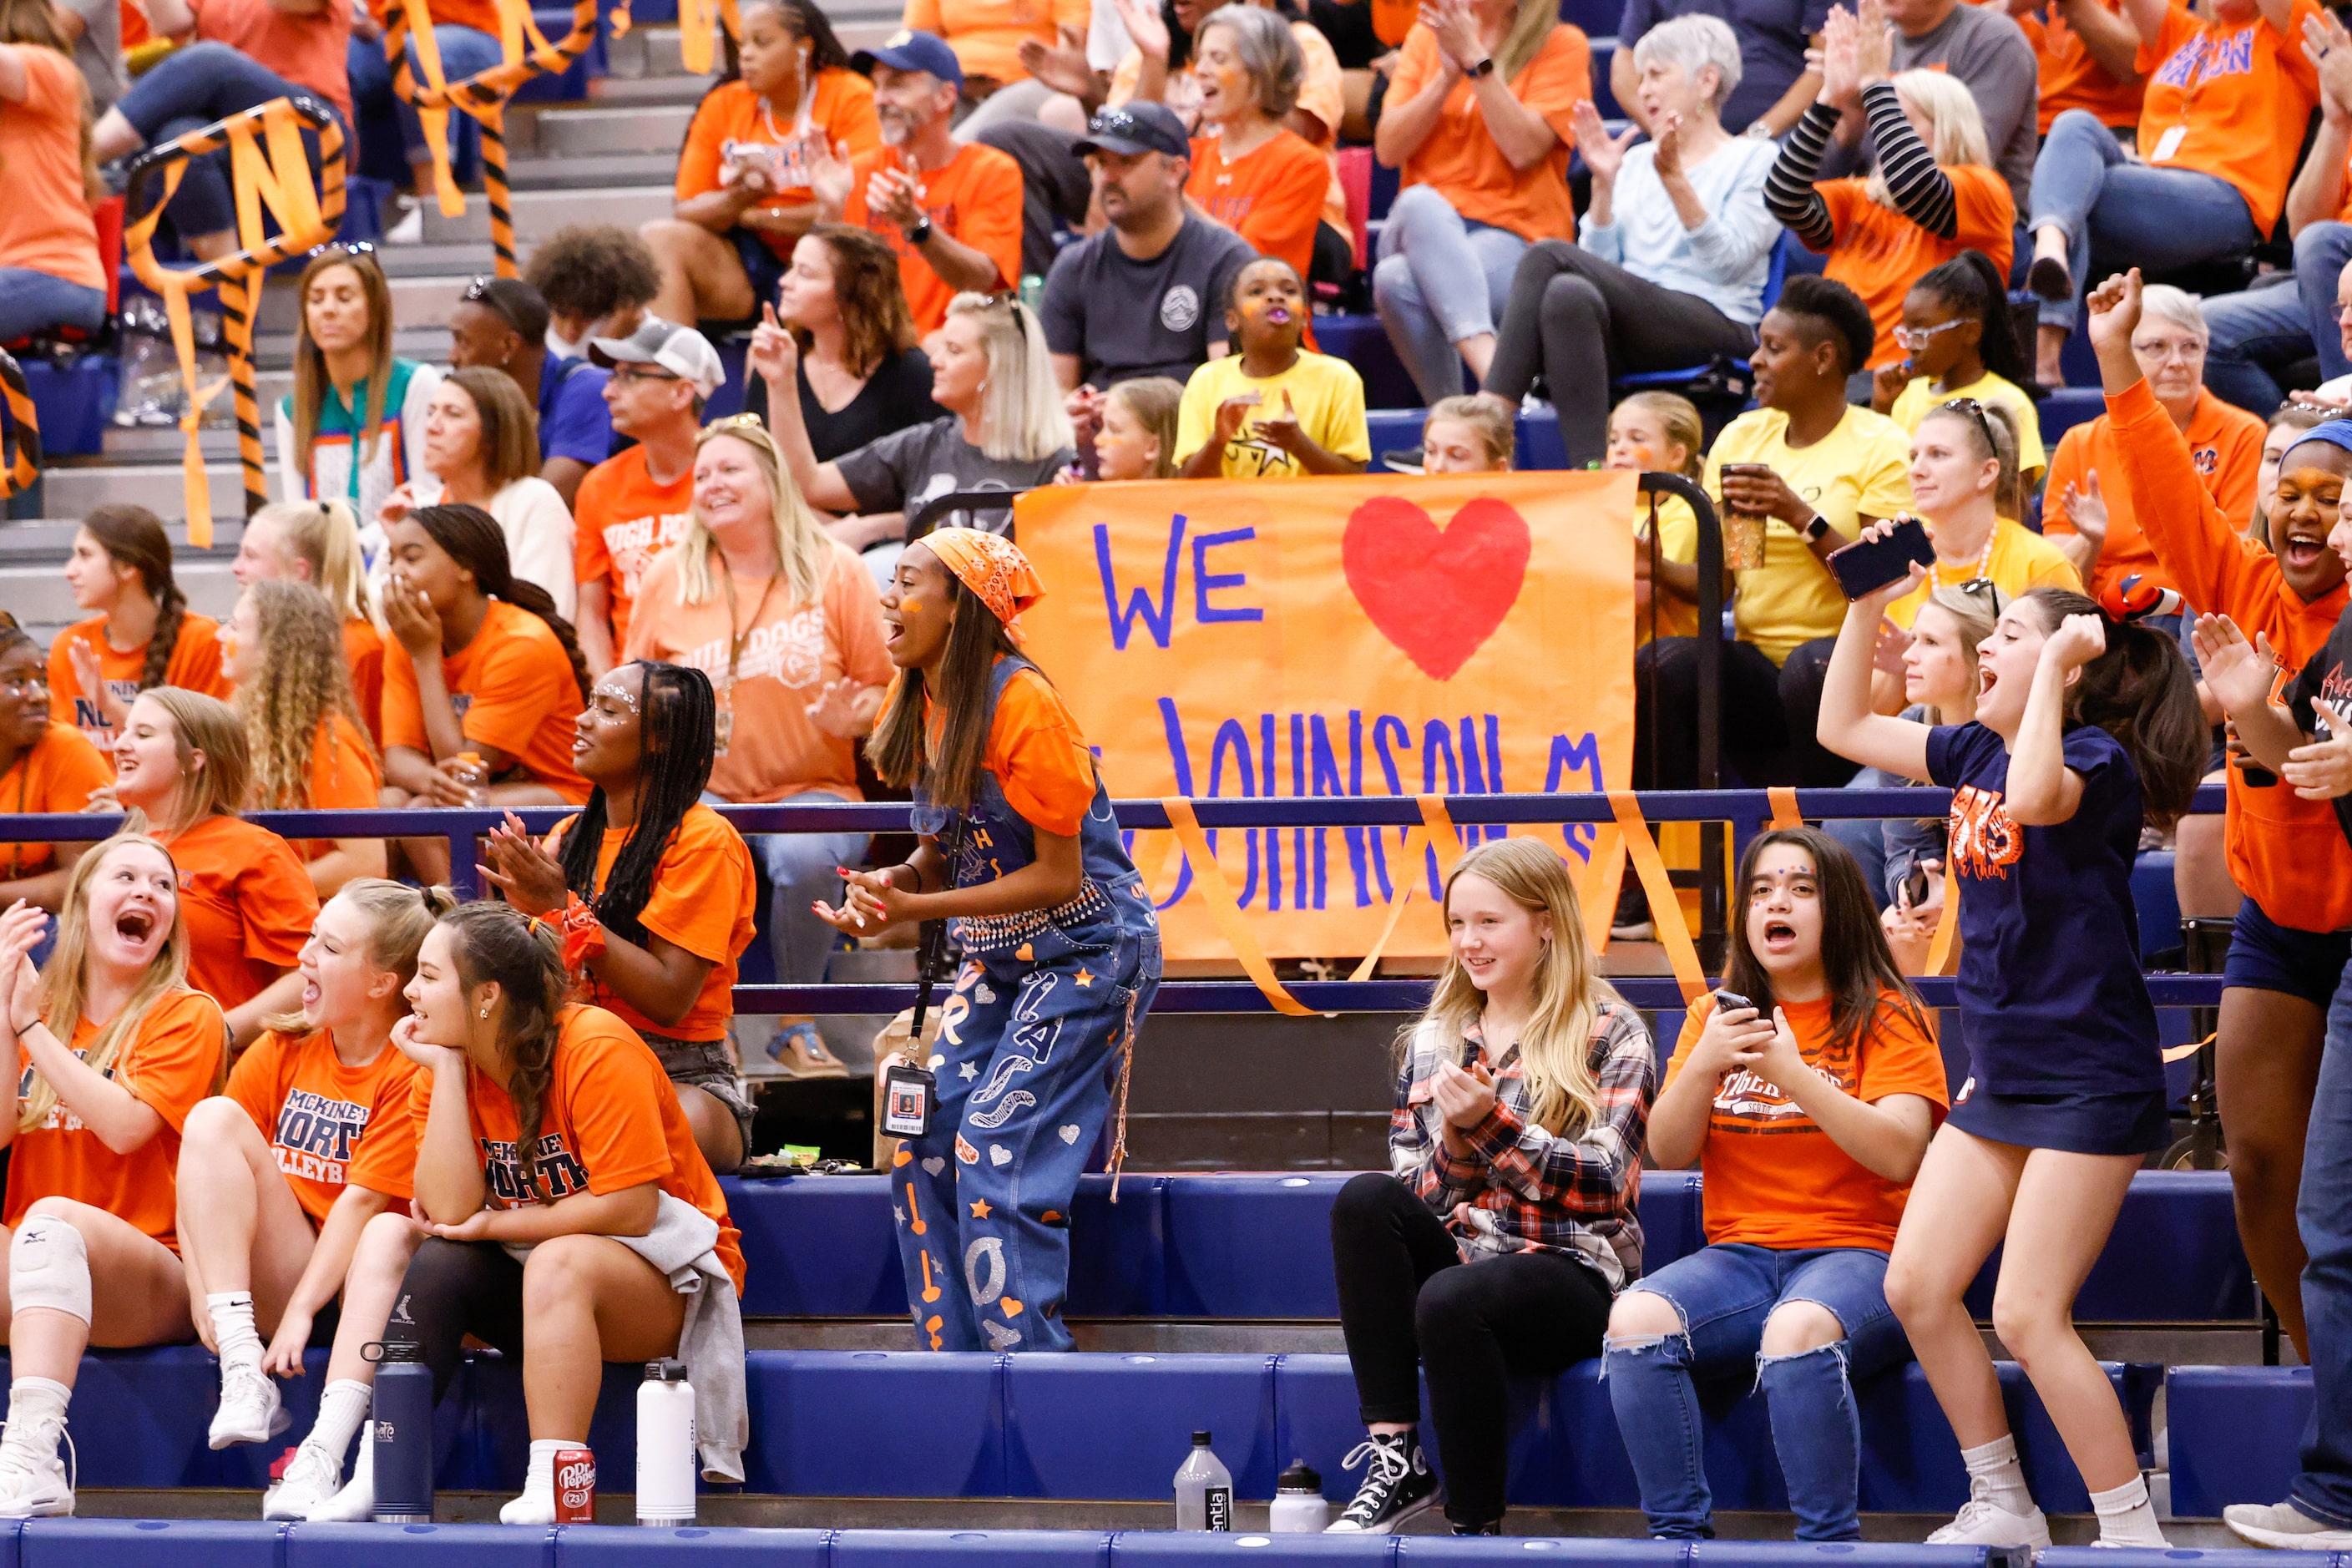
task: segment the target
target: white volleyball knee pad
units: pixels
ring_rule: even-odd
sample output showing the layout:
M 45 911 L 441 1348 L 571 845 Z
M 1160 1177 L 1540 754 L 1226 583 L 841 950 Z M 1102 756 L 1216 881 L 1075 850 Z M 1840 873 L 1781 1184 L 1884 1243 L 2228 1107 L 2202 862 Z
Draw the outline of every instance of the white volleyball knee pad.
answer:
M 70 1314 L 88 1324 L 91 1318 L 91 1279 L 85 1239 L 75 1226 L 59 1217 L 36 1215 L 26 1219 L 14 1233 L 9 1248 L 8 1280 L 12 1309 L 43 1308 Z

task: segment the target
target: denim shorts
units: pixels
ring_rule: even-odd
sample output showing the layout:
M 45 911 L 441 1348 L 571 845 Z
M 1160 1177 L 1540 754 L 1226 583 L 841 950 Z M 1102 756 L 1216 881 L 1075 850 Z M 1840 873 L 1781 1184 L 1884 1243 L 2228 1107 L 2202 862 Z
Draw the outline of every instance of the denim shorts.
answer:
M 781 281 L 790 263 L 777 255 L 758 231 L 740 226 L 730 229 L 724 237 L 731 241 L 747 277 L 753 301 L 751 318 L 755 321 L 761 316 L 761 306 L 776 301 Z
M 1810 1302 L 1830 1312 L 1845 1331 L 1849 1375 L 1856 1379 L 1910 1359 L 1910 1343 L 1885 1299 L 1888 1253 L 1864 1247 L 1777 1249 L 1739 1243 L 1708 1245 L 1665 1266 L 1626 1289 L 1662 1296 L 1675 1306 L 1690 1337 L 1693 1374 L 1752 1374 L 1767 1320 L 1776 1306 L 1790 1300 Z
M 2352 960 L 2352 931 L 2312 932 L 2278 925 L 2251 896 L 2241 902 L 2224 969 L 2224 986 L 2276 992 L 2303 998 L 2324 1011 L 2329 1006 L 2347 962 Z

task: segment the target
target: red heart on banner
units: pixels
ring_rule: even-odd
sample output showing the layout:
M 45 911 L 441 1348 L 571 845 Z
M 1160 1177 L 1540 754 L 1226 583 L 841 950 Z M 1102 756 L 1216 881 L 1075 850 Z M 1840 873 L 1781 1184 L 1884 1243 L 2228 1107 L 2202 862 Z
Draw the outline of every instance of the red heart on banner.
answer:
M 1421 506 L 1400 497 L 1381 496 L 1365 501 L 1353 511 L 1342 539 L 1343 567 L 1350 590 L 1375 626 L 1432 679 L 1447 680 L 1493 635 L 1520 595 L 1531 548 L 1530 530 L 1519 511 L 1499 500 L 1479 496 L 1464 504 L 1442 529 Z

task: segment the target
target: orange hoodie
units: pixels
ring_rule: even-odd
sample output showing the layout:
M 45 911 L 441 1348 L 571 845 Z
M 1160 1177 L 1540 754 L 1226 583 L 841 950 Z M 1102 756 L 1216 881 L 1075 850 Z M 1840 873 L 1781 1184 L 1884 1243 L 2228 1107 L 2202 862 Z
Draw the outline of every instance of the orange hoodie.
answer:
M 2183 596 L 2201 612 L 2228 615 L 2251 637 L 2262 632 L 2288 668 L 2299 668 L 2326 644 L 2352 595 L 2343 584 L 2316 601 L 2303 602 L 2287 584 L 2273 553 L 2241 532 L 2238 521 L 2221 510 L 2200 480 L 2186 443 L 2145 382 L 2106 399 L 2116 446 L 2137 519 L 2164 569 L 2176 578 Z M 2333 803 L 2304 801 L 2284 784 L 2250 790 L 2238 769 L 2228 769 L 2226 837 L 2229 866 L 2235 882 L 2277 925 L 2320 933 L 2352 927 L 2352 845 L 2336 826 Z

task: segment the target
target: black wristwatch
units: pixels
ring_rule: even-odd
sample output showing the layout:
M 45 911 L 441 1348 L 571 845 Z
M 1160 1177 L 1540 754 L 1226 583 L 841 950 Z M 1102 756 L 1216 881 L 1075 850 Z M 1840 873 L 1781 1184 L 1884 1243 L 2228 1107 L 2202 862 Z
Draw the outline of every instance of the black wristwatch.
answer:
M 1831 526 L 1826 518 L 1816 512 L 1811 520 L 1799 531 L 1809 544 L 1818 542 L 1830 533 Z
M 1496 68 L 1495 59 L 1490 56 L 1466 69 L 1465 74 L 1469 79 L 1475 79 L 1491 74 Z
M 931 237 L 935 226 L 927 215 L 916 226 L 903 231 L 904 237 L 910 247 L 919 249 Z

